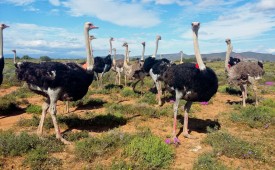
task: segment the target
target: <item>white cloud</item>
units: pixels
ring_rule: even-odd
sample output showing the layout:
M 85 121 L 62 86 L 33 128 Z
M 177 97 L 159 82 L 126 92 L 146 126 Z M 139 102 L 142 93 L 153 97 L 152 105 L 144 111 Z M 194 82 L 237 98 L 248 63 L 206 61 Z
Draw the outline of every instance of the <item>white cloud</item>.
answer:
M 75 16 L 84 16 L 84 15 L 96 17 L 102 20 L 106 21 L 122 26 L 136 27 L 140 27 L 145 28 L 155 26 L 160 23 L 160 20 L 155 12 L 145 9 L 141 4 L 133 3 L 127 3 L 123 1 L 105 0 L 97 1 L 75 0 L 69 0 L 62 3 L 70 9 L 70 13 Z
M 13 4 L 17 6 L 21 6 L 28 5 L 36 1 L 34 0 L 2 0 L 0 3 L 8 3 Z
M 271 15 L 264 12 L 254 10 L 255 6 L 256 5 L 248 4 L 235 9 L 230 9 L 226 11 L 216 20 L 206 23 L 201 23 L 201 28 L 199 32 L 200 39 L 207 40 L 224 39 L 228 37 L 232 39 L 249 39 L 257 37 L 265 33 L 274 29 L 275 25 L 275 18 Z M 186 31 L 183 35 L 184 38 L 190 38 L 191 32 L 191 27 L 190 30 Z
M 24 11 L 38 12 L 40 10 L 37 8 L 32 7 L 34 6 L 29 6 L 25 8 L 24 7 Z
M 60 6 L 60 4 L 61 4 L 59 0 L 49 0 L 50 3 L 55 6 Z
M 264 10 L 275 10 L 275 1 L 273 0 L 260 0 L 260 1 L 257 5 L 258 8 Z

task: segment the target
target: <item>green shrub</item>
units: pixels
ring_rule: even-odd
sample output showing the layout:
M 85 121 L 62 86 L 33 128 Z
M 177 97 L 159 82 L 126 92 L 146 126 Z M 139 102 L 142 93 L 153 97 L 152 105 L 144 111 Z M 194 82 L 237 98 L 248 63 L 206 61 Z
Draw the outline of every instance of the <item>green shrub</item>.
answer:
M 144 138 L 138 135 L 131 140 L 129 144 L 125 146 L 124 152 L 125 156 L 130 157 L 131 160 L 136 161 L 136 164 L 138 164 L 142 167 L 146 169 L 153 169 L 168 168 L 171 163 L 174 157 L 174 152 L 172 148 L 168 145 L 164 143 L 164 141 L 155 136 L 150 135 L 146 135 Z
M 64 146 L 61 142 L 53 138 L 49 138 L 41 139 L 36 135 L 30 135 L 24 132 L 19 134 L 20 135 L 16 135 L 11 131 L 0 131 L 0 155 L 5 156 L 20 156 L 31 151 L 31 150 L 35 149 L 39 147 L 44 147 L 50 152 L 57 152 L 62 150 Z
M 64 138 L 69 141 L 76 141 L 84 138 L 88 138 L 89 136 L 89 135 L 88 131 L 84 130 L 85 131 L 77 132 L 65 132 L 63 135 Z
M 204 154 L 203 154 L 199 156 L 197 161 L 195 163 L 193 169 L 196 170 L 223 170 L 230 169 L 228 168 L 224 165 L 218 161 L 213 153 L 206 153 Z
M 42 147 L 39 147 L 29 152 L 24 161 L 24 165 L 28 165 L 34 170 L 42 170 L 40 169 L 46 170 L 57 169 L 61 168 L 62 164 L 62 161 L 59 159 L 52 157 L 49 156 L 47 149 Z
M 135 93 L 132 89 L 133 88 L 128 87 L 124 87 L 121 92 L 121 95 L 124 97 L 138 97 L 138 94 Z
M 40 121 L 40 117 L 35 115 L 33 115 L 31 119 L 20 118 L 18 122 L 17 123 L 18 126 L 25 127 L 36 127 L 38 126 Z M 44 123 L 43 128 L 48 129 L 50 129 L 54 127 L 53 123 L 52 122 L 52 118 L 50 117 L 46 117 Z
M 231 135 L 227 133 L 221 132 L 214 132 L 209 134 L 208 134 L 205 140 L 206 143 L 211 145 L 212 146 L 215 153 L 219 153 L 220 155 L 224 155 L 228 157 L 234 158 L 245 159 L 252 159 L 250 158 L 262 160 L 262 151 L 258 148 L 248 142 L 245 141 Z
M 113 153 L 117 148 L 117 147 L 121 146 L 126 143 L 129 139 L 129 137 L 127 134 L 121 133 L 117 131 L 111 131 L 108 133 L 104 133 L 101 137 L 93 138 L 88 138 L 78 142 L 76 142 L 75 149 L 75 153 L 77 158 L 88 161 L 93 161 L 96 157 L 101 156 Z
M 41 114 L 42 113 L 42 109 L 41 106 L 33 105 L 32 104 L 30 105 L 26 108 L 26 112 L 28 113 Z
M 232 113 L 231 118 L 232 121 L 235 122 L 241 122 L 246 123 L 251 127 L 253 128 L 262 127 L 265 125 L 270 123 L 270 124 L 274 125 L 275 123 L 275 109 L 265 106 L 253 107 L 255 106 L 249 106 L 240 110 L 240 113 Z M 273 104 L 268 101 L 263 105 L 268 105 Z
M 149 92 L 147 93 L 145 93 L 143 97 L 138 101 L 141 103 L 146 103 L 152 105 L 158 104 L 158 103 L 156 99 L 156 94 Z

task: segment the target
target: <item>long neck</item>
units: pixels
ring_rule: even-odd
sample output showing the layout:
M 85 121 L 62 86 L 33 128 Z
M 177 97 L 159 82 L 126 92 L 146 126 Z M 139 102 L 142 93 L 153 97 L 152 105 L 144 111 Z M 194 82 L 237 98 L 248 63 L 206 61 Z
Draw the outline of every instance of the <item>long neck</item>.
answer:
M 111 40 L 109 41 L 110 45 L 110 55 L 112 55 L 112 41 Z
M 93 51 L 92 44 L 92 40 L 89 40 L 90 46 L 91 57 L 93 58 Z
M 14 52 L 14 60 L 13 61 L 15 65 L 16 63 L 16 52 Z
M 84 35 L 86 46 L 87 63 L 87 70 L 92 70 L 93 68 L 94 61 L 91 53 L 90 43 L 89 36 L 89 32 L 88 30 L 84 28 Z
M 183 53 L 181 52 L 180 64 L 181 63 L 183 63 Z
M 230 55 L 232 51 L 232 46 L 229 42 L 227 45 L 227 50 L 225 60 L 225 70 L 228 71 L 229 71 L 229 67 L 228 64 Z
M 143 45 L 143 49 L 141 59 L 141 61 L 144 61 L 145 48 L 145 45 Z
M 205 64 L 203 62 L 200 52 L 198 42 L 198 37 L 197 35 L 198 31 L 196 30 L 197 31 L 193 31 L 193 40 L 195 55 L 198 65 L 200 70 L 205 70 L 206 68 Z
M 127 65 L 127 60 L 128 50 L 128 46 L 125 46 L 125 54 L 124 61 L 124 65 Z
M 152 58 L 155 58 L 157 54 L 158 49 L 158 45 L 159 39 L 157 39 L 156 42 L 156 46 L 154 56 L 153 54 Z
M 1 58 L 5 57 L 3 55 L 3 29 L 0 29 L 0 58 Z
M 116 65 L 116 51 L 114 51 L 113 61 L 113 65 Z

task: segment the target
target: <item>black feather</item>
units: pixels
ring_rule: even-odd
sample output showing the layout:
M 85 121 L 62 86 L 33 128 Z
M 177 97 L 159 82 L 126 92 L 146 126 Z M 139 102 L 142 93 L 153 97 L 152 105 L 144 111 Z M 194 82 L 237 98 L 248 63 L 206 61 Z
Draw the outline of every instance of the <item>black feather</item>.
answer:
M 29 86 L 34 85 L 40 87 L 42 91 L 30 88 L 30 89 L 39 94 L 41 94 L 46 97 L 49 97 L 46 91 L 50 88 L 53 89 L 61 87 L 62 91 L 59 96 L 58 100 L 71 100 L 73 101 L 81 99 L 87 92 L 89 86 L 92 82 L 93 78 L 93 71 L 88 71 L 84 70 L 81 66 L 75 63 L 69 63 L 65 64 L 57 62 L 48 62 L 36 63 L 28 62 L 24 62 L 17 66 L 16 73 L 18 79 L 22 81 L 26 81 Z
M 4 62 L 4 57 L 0 58 L 0 86 L 2 84 L 3 80 L 3 76 Z
M 165 84 L 167 85 L 183 92 L 183 99 L 187 100 L 188 101 L 199 101 L 197 102 L 207 101 L 217 92 L 218 86 L 218 80 L 216 75 L 212 69 L 207 67 L 205 70 L 201 70 L 197 69 L 195 64 L 191 63 L 182 63 L 184 64 L 174 65 L 168 68 L 167 69 L 161 77 Z M 190 92 L 192 93 L 188 93 L 188 91 Z
M 94 71 L 97 73 L 105 73 L 109 71 L 111 69 L 112 63 L 111 55 L 106 56 L 105 58 L 99 57 L 95 57 L 94 60 Z
M 228 63 L 230 66 L 231 67 L 235 65 L 241 61 L 239 58 L 230 57 Z

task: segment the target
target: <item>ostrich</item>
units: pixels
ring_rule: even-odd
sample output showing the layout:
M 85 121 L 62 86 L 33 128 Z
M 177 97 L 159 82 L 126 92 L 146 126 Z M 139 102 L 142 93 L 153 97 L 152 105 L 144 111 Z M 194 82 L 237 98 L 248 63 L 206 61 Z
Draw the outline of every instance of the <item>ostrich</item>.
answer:
M 94 60 L 94 67 L 95 75 L 97 80 L 100 81 L 100 87 L 102 87 L 103 75 L 111 69 L 112 63 L 111 54 L 112 56 L 112 41 L 114 40 L 112 36 L 109 40 L 110 46 L 109 56 L 108 54 L 105 58 L 99 57 L 95 57 Z M 98 75 L 99 73 L 100 75 L 100 76 Z
M 183 133 L 184 137 L 188 138 L 192 138 L 188 132 L 188 113 L 190 109 L 193 102 L 198 102 L 207 101 L 217 92 L 218 86 L 218 80 L 216 75 L 212 69 L 205 66 L 201 57 L 198 44 L 198 31 L 200 26 L 200 22 L 192 22 L 193 39 L 195 55 L 198 64 L 189 63 L 185 63 L 168 67 L 165 72 L 161 75 L 160 79 L 164 82 L 166 86 L 175 91 L 176 98 L 174 104 L 174 115 L 173 132 L 174 142 L 177 144 L 178 140 L 176 136 L 176 131 L 177 115 L 180 99 L 183 99 L 187 101 L 184 107 L 184 120 Z
M 184 52 L 180 51 L 180 60 L 179 64 L 182 64 L 183 62 L 183 53 Z
M 225 60 L 225 70 L 227 73 L 230 68 L 231 67 L 235 65 L 241 61 L 239 58 L 235 58 L 230 56 L 231 53 L 233 49 L 231 42 L 231 38 L 230 40 L 229 38 L 225 40 L 226 44 L 227 44 L 227 48 Z
M 116 83 L 118 82 L 119 85 L 121 85 L 121 74 L 123 71 L 123 62 L 120 61 L 122 60 L 116 60 L 116 48 L 113 48 L 114 54 L 113 59 L 113 63 L 112 70 L 116 72 Z
M 230 67 L 229 68 L 228 62 L 228 58 L 232 50 L 231 41 L 232 40 L 228 39 L 226 41 L 228 47 L 227 49 L 227 53 L 225 63 L 225 70 L 227 71 L 228 79 L 229 84 L 232 84 L 240 86 L 242 93 L 242 103 L 244 108 L 246 105 L 247 91 L 247 87 L 248 85 L 252 85 L 253 90 L 255 94 L 255 102 L 256 106 L 258 105 L 257 90 L 257 80 L 261 79 L 264 73 L 263 66 L 264 65 L 260 62 L 242 61 Z
M 139 62 L 140 65 L 140 69 L 136 70 L 133 75 L 133 78 L 137 80 L 138 81 L 134 82 L 132 86 L 133 90 L 134 92 L 135 90 L 135 88 L 138 82 L 141 81 L 142 86 L 144 83 L 144 81 L 143 81 L 146 75 L 146 74 L 143 70 L 144 61 L 145 47 L 146 43 L 144 42 L 141 43 L 143 47 L 141 58 Z
M 0 85 L 2 84 L 3 80 L 3 75 L 4 63 L 3 48 L 3 30 L 8 27 L 10 27 L 4 24 L 0 24 L 0 32 L 1 30 L 0 35 Z
M 56 104 L 58 100 L 65 101 L 75 101 L 81 99 L 87 92 L 89 87 L 93 80 L 94 71 L 93 66 L 94 60 L 91 54 L 91 51 L 89 47 L 89 30 L 93 29 L 98 28 L 91 23 L 87 21 L 84 25 L 84 32 L 86 48 L 87 58 L 87 70 L 84 69 L 79 65 L 75 63 L 67 63 L 65 64 L 57 62 L 44 62 L 40 63 L 24 62 L 15 64 L 16 70 L 16 74 L 18 79 L 26 82 L 30 90 L 38 94 L 43 95 L 46 99 L 42 106 L 42 114 L 38 128 L 37 133 L 41 136 L 43 129 L 43 125 L 46 114 L 49 109 L 54 126 L 57 139 L 61 140 L 64 144 L 70 144 L 61 135 L 59 127 L 57 122 L 56 115 Z
M 125 54 L 123 67 L 125 78 L 125 87 L 127 84 L 127 78 L 130 79 L 134 79 L 134 75 L 136 71 L 141 69 L 140 63 L 138 61 L 132 64 L 129 64 L 127 61 L 127 54 L 129 54 L 128 51 L 128 43 L 126 42 L 121 46 L 125 47 Z

